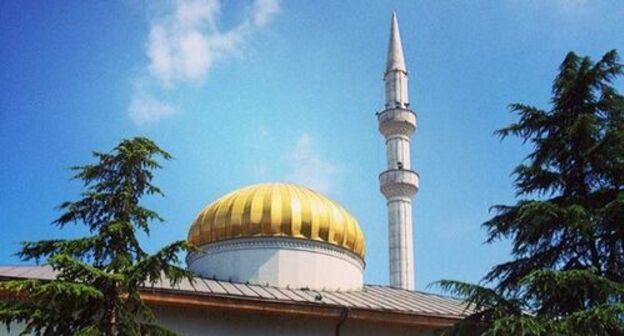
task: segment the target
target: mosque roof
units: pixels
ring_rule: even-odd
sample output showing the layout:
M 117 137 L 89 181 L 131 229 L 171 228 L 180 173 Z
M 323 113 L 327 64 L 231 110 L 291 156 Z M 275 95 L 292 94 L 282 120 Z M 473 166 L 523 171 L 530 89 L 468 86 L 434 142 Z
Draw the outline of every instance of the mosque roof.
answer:
M 304 316 L 319 318 L 342 318 L 346 311 L 350 318 L 374 322 L 426 327 L 431 329 L 450 326 L 471 313 L 470 309 L 458 299 L 419 291 L 413 291 L 379 285 L 365 285 L 362 290 L 344 291 L 319 291 L 306 289 L 285 288 L 211 280 L 197 277 L 192 284 L 186 280 L 176 286 L 172 286 L 166 280 L 144 288 L 141 295 L 146 302 L 154 305 L 177 306 L 186 306 L 191 308 L 245 311 L 249 312 Z M 0 280 L 25 278 L 31 279 L 54 280 L 55 273 L 50 266 L 0 266 Z
M 238 238 L 263 237 L 284 237 L 305 239 L 323 242 L 341 247 L 363 258 L 365 251 L 365 237 L 356 219 L 343 207 L 320 193 L 299 185 L 280 183 L 264 183 L 241 188 L 227 194 L 206 206 L 197 216 L 191 226 L 188 236 L 189 242 L 199 246 L 209 243 Z

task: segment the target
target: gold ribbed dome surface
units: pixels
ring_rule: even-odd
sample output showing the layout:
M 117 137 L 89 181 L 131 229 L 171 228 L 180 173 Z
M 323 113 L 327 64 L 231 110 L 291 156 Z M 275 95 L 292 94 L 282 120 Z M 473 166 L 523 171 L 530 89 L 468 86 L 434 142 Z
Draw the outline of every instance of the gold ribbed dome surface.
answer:
M 248 186 L 234 191 L 216 200 L 203 209 L 198 215 L 191 226 L 188 237 L 189 242 L 198 246 L 208 243 L 238 238 L 261 237 L 288 237 L 315 240 L 339 246 L 355 253 L 363 258 L 365 250 L 365 237 L 356 219 L 340 205 L 321 194 L 310 189 L 296 185 L 280 183 L 267 183 Z

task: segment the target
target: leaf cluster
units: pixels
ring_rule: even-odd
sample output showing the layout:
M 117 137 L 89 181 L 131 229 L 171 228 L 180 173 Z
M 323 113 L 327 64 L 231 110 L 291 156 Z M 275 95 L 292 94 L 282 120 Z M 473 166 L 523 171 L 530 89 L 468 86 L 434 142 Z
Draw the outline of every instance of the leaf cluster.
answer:
M 553 83 L 551 109 L 547 111 L 525 104 L 512 104 L 509 109 L 518 114 L 519 121 L 497 131 L 499 137 L 517 136 L 534 149 L 514 171 L 517 204 L 493 206 L 494 216 L 482 225 L 488 230 L 487 244 L 501 239 L 511 239 L 513 260 L 494 266 L 484 278 L 482 283 L 493 284 L 493 289 L 454 281 L 442 281 L 437 283 L 441 288 L 466 299 L 478 312 L 465 321 L 478 330 L 475 334 L 494 335 L 624 335 L 623 289 L 624 285 L 624 97 L 617 92 L 613 82 L 624 74 L 617 52 L 613 49 L 594 64 L 589 57 L 581 57 L 572 52 L 566 56 Z M 460 331 L 457 326 L 450 334 L 471 335 L 466 330 Z
M 179 253 L 195 249 L 185 241 L 174 242 L 152 255 L 145 252 L 137 239 L 138 230 L 148 234 L 151 222 L 163 222 L 162 218 L 154 211 L 141 206 L 140 201 L 144 195 L 163 195 L 160 189 L 153 184 L 153 171 L 162 168 L 156 158 L 168 160 L 172 157 L 147 138 L 140 137 L 122 141 L 110 153 L 94 152 L 97 163 L 72 168 L 75 172 L 75 179 L 81 180 L 86 188 L 80 200 L 60 204 L 61 216 L 53 223 L 61 228 L 71 223 L 84 224 L 90 232 L 89 236 L 73 239 L 56 239 L 31 242 L 24 242 L 18 254 L 23 260 L 44 260 L 55 270 L 57 277 L 53 281 L 29 280 L 16 280 L 0 282 L 0 290 L 11 295 L 11 299 L 0 301 L 0 320 L 9 328 L 12 322 L 20 322 L 26 324 L 22 334 L 53 335 L 152 335 L 172 334 L 172 332 L 156 324 L 156 318 L 140 297 L 140 288 L 157 282 L 164 278 L 175 284 L 186 278 L 192 282 L 192 273 L 180 267 Z

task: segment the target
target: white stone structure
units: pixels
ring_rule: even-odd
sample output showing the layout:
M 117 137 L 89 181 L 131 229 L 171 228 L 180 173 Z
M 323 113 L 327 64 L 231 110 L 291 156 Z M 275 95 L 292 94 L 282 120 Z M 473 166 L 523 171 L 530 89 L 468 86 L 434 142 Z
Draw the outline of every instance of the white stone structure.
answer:
M 286 288 L 304 288 L 316 290 L 360 290 L 363 285 L 364 262 L 359 256 L 343 248 L 317 241 L 282 237 L 258 237 L 223 241 L 209 244 L 202 246 L 202 253 L 192 254 L 186 259 L 189 269 L 205 278 Z
M 387 198 L 388 213 L 390 282 L 390 286 L 414 290 L 414 264 L 412 236 L 412 210 L 411 199 L 419 189 L 419 177 L 417 173 L 411 170 L 410 149 L 410 137 L 416 128 L 416 114 L 409 109 L 408 88 L 408 76 L 405 64 L 398 24 L 396 14 L 393 14 L 392 19 L 386 69 L 384 76 L 385 86 L 385 109 L 377 115 L 379 124 L 379 130 L 386 140 L 387 169 L 379 175 L 381 193 Z

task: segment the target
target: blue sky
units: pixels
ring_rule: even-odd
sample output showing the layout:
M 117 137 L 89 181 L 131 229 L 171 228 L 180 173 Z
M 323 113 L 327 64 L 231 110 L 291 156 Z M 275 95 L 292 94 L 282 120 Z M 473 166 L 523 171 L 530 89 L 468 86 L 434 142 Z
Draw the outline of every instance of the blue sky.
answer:
M 489 206 L 515 201 L 510 172 L 529 150 L 514 138 L 500 142 L 491 132 L 515 120 L 506 106 L 517 101 L 547 108 L 551 82 L 564 55 L 571 50 L 595 59 L 614 47 L 624 54 L 624 3 L 620 1 L 547 0 L 453 1 L 279 1 L 274 0 L 157 2 L 134 0 L 109 1 L 2 1 L 0 7 L 0 145 L 3 149 L 0 170 L 0 264 L 19 264 L 14 254 L 20 241 L 85 235 L 81 226 L 70 226 L 61 232 L 49 224 L 59 215 L 55 207 L 63 201 L 77 199 L 82 186 L 71 179 L 67 167 L 90 162 L 90 150 L 109 150 L 123 138 L 146 135 L 175 156 L 156 177 L 167 198 L 146 200 L 146 204 L 161 213 L 168 222 L 153 227 L 152 235 L 142 240 L 151 251 L 175 239 L 183 239 L 194 216 L 206 204 L 230 190 L 255 182 L 290 181 L 316 188 L 342 204 L 357 217 L 368 239 L 366 282 L 388 283 L 386 202 L 378 190 L 377 175 L 384 169 L 384 142 L 377 130 L 375 112 L 383 107 L 383 71 L 392 9 L 397 11 L 410 78 L 411 105 L 419 115 L 419 127 L 412 139 L 412 165 L 421 175 L 421 188 L 414 201 L 416 282 L 419 289 L 443 277 L 477 282 L 493 264 L 508 260 L 509 242 L 486 246 L 480 224 L 489 218 Z

